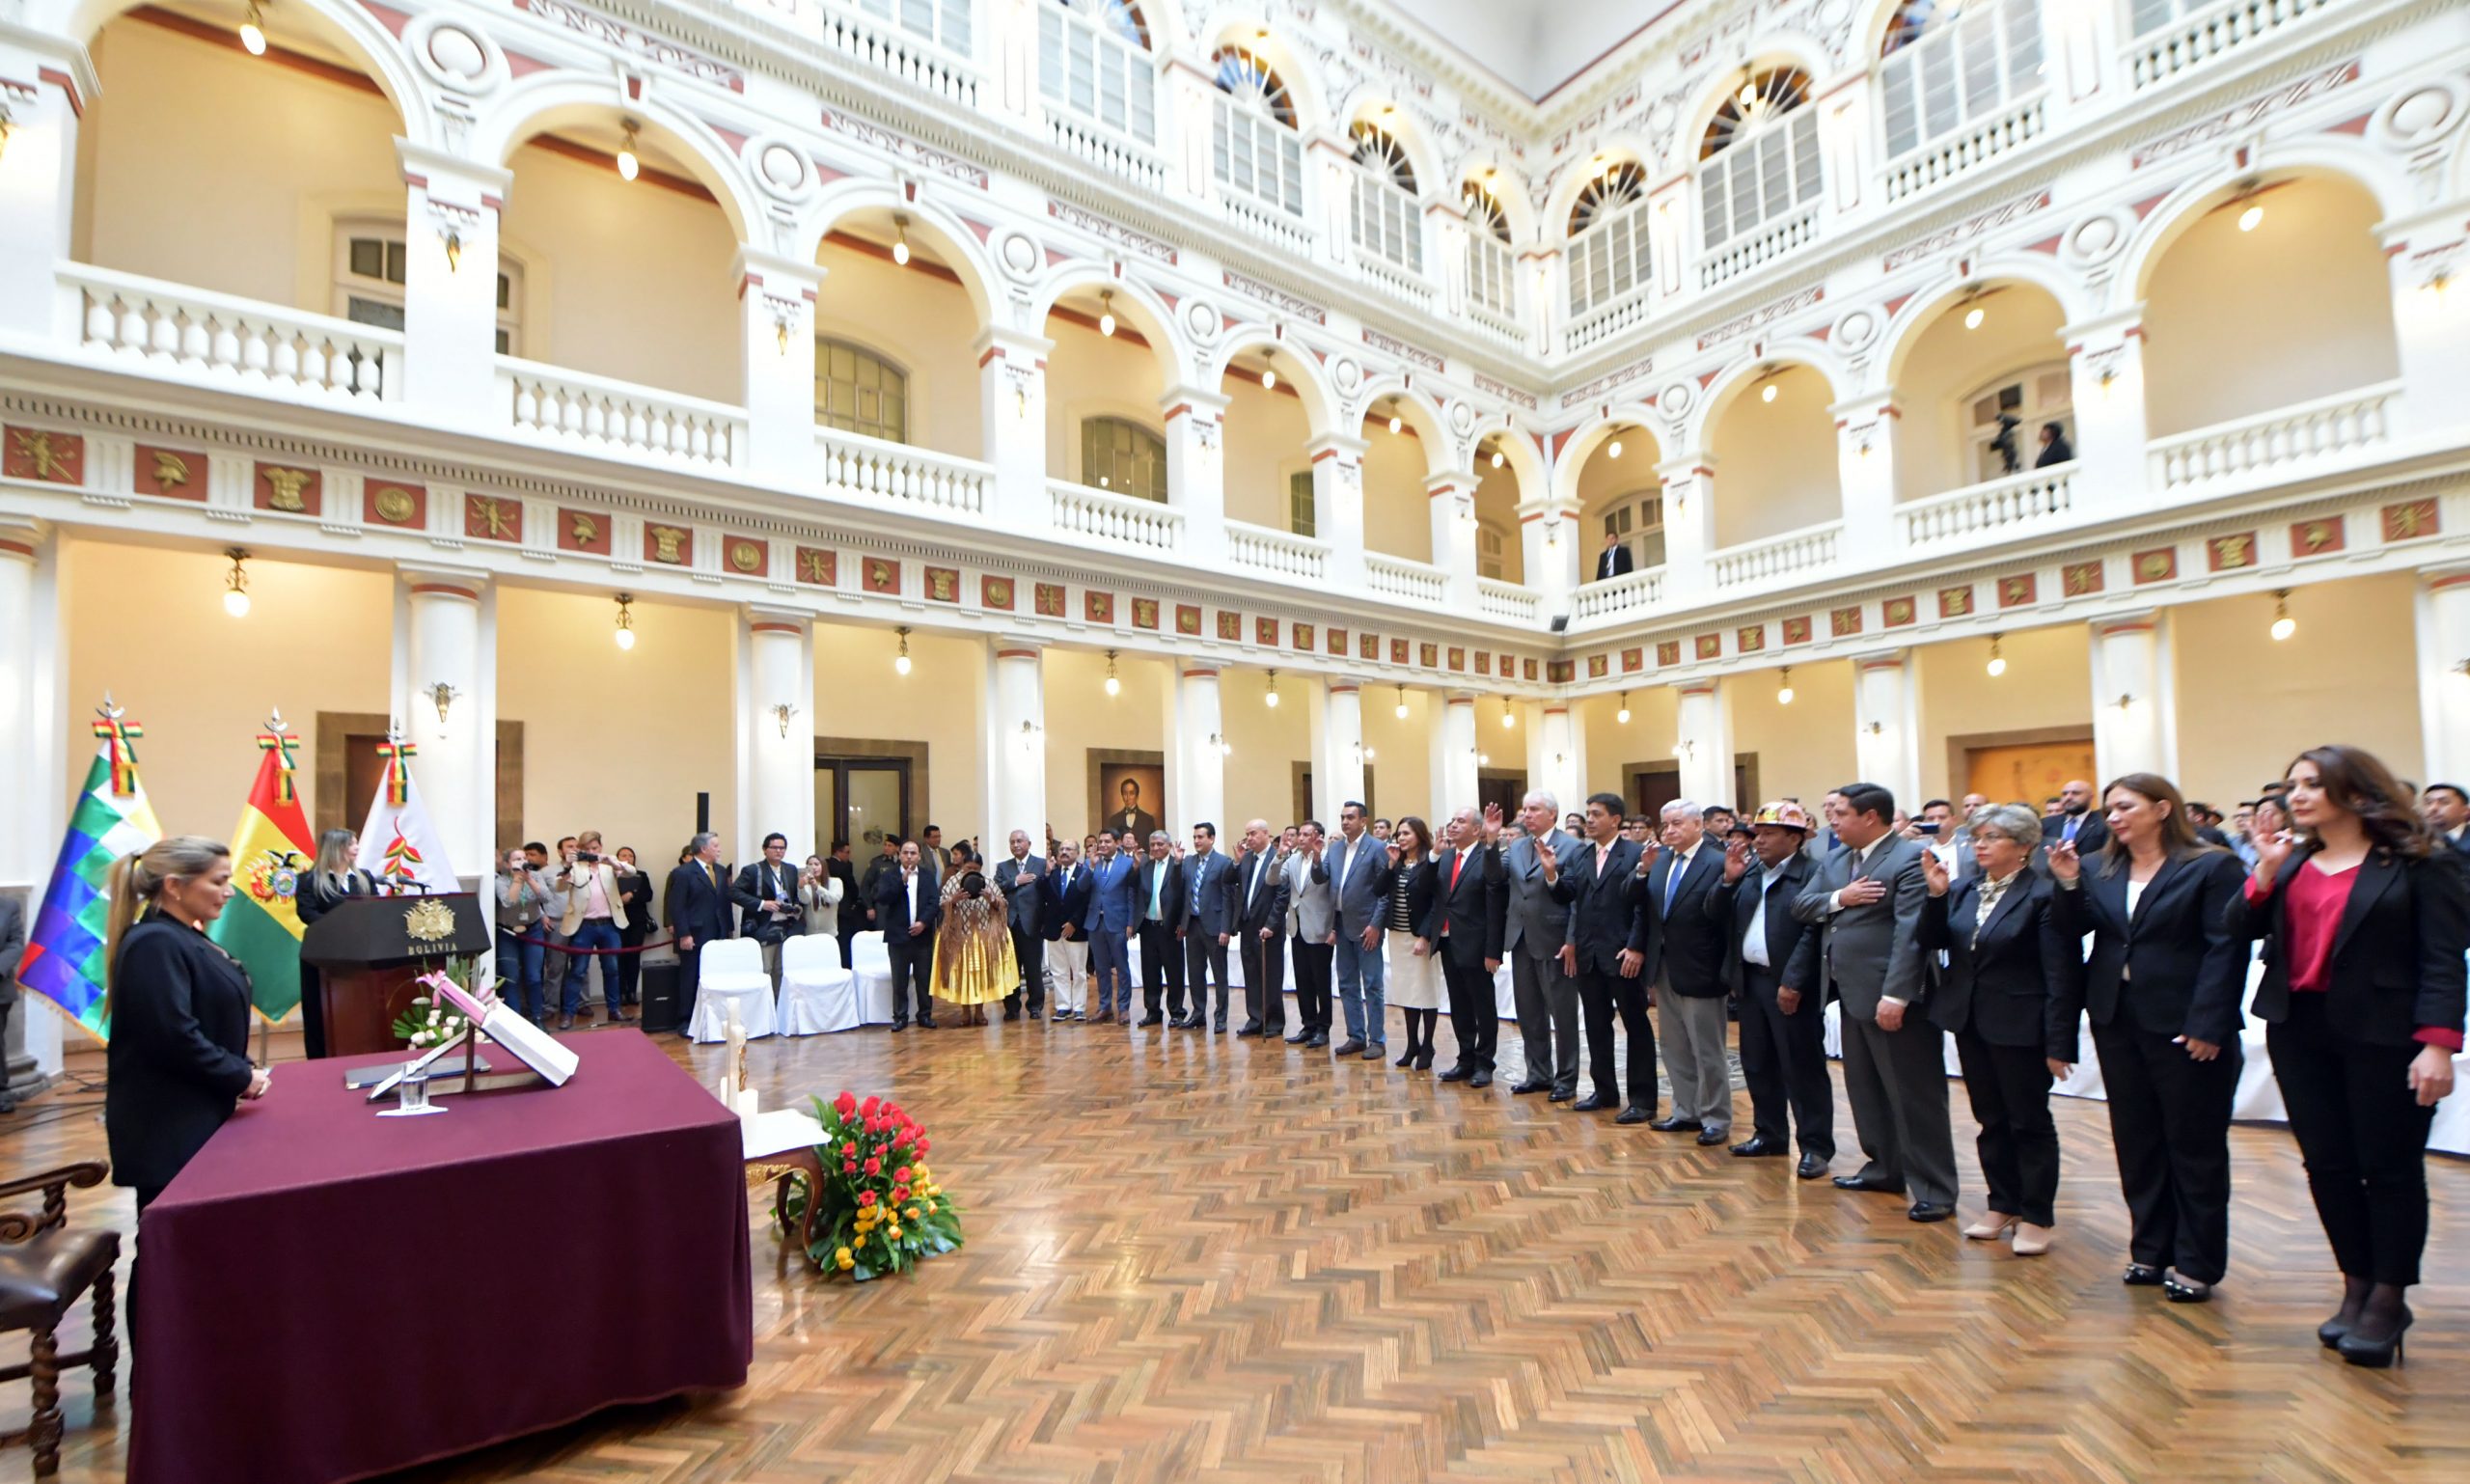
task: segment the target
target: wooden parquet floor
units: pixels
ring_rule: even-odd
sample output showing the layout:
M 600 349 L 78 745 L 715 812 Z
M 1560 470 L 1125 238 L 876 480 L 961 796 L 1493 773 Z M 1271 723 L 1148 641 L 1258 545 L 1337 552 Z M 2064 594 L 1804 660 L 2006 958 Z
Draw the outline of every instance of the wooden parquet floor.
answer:
M 1746 1161 L 1506 1092 L 1469 1092 L 1377 1064 L 1192 1032 L 1022 1025 L 757 1042 L 752 1060 L 769 1101 L 847 1087 L 892 1093 L 931 1130 L 938 1177 L 963 1198 L 970 1243 L 903 1281 L 827 1284 L 780 1259 L 756 1192 L 756 1357 L 739 1393 L 629 1409 L 401 1476 L 417 1483 L 701 1484 L 844 1480 L 1603 1481 L 2462 1481 L 2470 1472 L 2470 1166 L 2431 1161 L 2436 1227 L 2407 1369 L 2370 1374 L 2343 1365 L 2312 1337 L 2338 1288 L 2286 1133 L 2236 1131 L 2235 1270 L 2212 1305 L 2181 1307 L 2118 1284 L 2126 1229 L 2101 1105 L 2060 1101 L 2065 1158 L 2058 1249 L 2035 1260 L 1907 1221 L 1903 1201 L 1794 1180 L 1788 1160 Z M 70 1381 L 64 1481 L 88 1484 L 120 1477 L 119 1416 L 95 1412 L 83 1377 Z M 95 1113 L 79 1107 L 6 1140 L 11 1173 L 100 1152 Z M 508 1233 L 542 1282 L 604 1248 L 586 1233 Z M 1961 1087 L 1951 1084 L 1969 1213 L 1980 1192 Z M 125 1192 L 71 1207 L 86 1221 L 130 1222 Z M 23 1424 L 23 1386 L 0 1391 L 0 1423 Z M 0 1456 L 0 1479 L 25 1476 L 21 1448 Z M 707 1076 L 718 1053 L 677 1049 Z

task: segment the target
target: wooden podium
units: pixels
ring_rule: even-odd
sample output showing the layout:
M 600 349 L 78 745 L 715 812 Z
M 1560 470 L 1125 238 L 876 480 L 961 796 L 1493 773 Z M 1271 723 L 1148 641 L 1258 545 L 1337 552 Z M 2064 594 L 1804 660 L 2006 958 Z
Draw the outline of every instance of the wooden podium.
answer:
M 327 1054 L 334 1057 L 389 1051 L 398 1046 L 392 1028 L 419 994 L 414 980 L 454 958 L 475 956 L 490 948 L 490 933 L 475 894 L 467 893 L 347 898 L 307 928 L 302 942 L 301 956 L 319 971 Z

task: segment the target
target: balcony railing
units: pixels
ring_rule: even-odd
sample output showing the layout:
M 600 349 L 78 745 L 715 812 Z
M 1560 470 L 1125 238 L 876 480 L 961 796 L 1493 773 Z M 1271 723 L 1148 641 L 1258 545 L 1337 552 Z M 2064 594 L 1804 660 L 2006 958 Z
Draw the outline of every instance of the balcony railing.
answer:
M 1951 179 L 1977 165 L 2002 156 L 2046 132 L 2045 103 L 2039 96 L 2002 114 L 1915 150 L 1888 166 L 1885 183 L 1886 201 L 1893 203 Z
M 1228 560 L 1232 566 L 1317 583 L 1327 579 L 1329 546 L 1313 538 L 1228 519 L 1224 524 Z
M 2196 13 L 2136 38 L 2129 47 L 2129 67 L 2133 88 L 2140 90 L 2163 82 L 2255 39 L 2327 8 L 2333 0 L 2227 0 L 2223 3 Z
M 1440 605 L 1446 601 L 1448 590 L 1447 574 L 1436 566 L 1366 551 L 1365 560 L 1369 586 L 1375 592 L 1417 605 Z
M 981 514 L 986 508 L 986 491 L 995 475 L 986 464 L 906 445 L 817 426 L 814 440 L 825 482 L 837 493 L 860 498 L 878 498 L 957 514 Z
M 85 347 L 151 363 L 151 368 L 266 388 L 362 402 L 399 398 L 403 340 L 398 332 L 81 264 L 62 264 L 59 282 L 79 295 L 79 341 Z
M 1355 258 L 1363 276 L 1421 309 L 1430 310 L 1435 292 L 1431 284 L 1419 276 L 1358 246 Z
M 1231 193 L 1221 186 L 1216 197 L 1221 213 L 1229 220 L 1249 232 L 1307 261 L 1315 259 L 1314 240 L 1300 219 L 1281 210 Z
M 2384 442 L 2389 435 L 2389 407 L 2401 386 L 2394 381 L 2158 440 L 2150 445 L 2151 471 L 2155 494 L 2211 481 L 2267 473 L 2278 476 L 2307 462 L 2354 452 Z
M 1048 136 L 1054 148 L 1099 170 L 1125 179 L 1146 195 L 1163 195 L 1167 187 L 1166 169 L 1157 156 L 1146 148 L 1062 113 L 1051 111 L 1047 116 Z
M 1841 521 L 1812 527 L 1714 553 L 1711 569 L 1713 586 L 1719 591 L 1763 583 L 1781 578 L 1796 578 L 1833 566 L 1836 561 Z
M 1644 321 L 1647 316 L 1650 291 L 1648 285 L 1642 284 L 1629 294 L 1614 302 L 1593 310 L 1571 323 L 1564 336 L 1567 350 L 1577 352 Z
M 821 43 L 868 67 L 891 74 L 974 112 L 978 106 L 978 80 L 974 71 L 938 47 L 920 38 L 909 37 L 867 16 L 808 1 Z
M 1521 585 L 1492 578 L 1478 577 L 1479 607 L 1486 616 L 1518 623 L 1535 623 L 1540 617 L 1540 595 Z
M 2073 462 L 2025 472 L 1899 506 L 1895 511 L 1899 543 L 1907 548 L 2005 538 L 2034 533 L 2064 520 L 2072 508 Z
M 1526 328 L 1514 314 L 1495 308 L 1483 302 L 1470 299 L 1465 307 L 1468 321 L 1513 347 L 1523 346 L 1527 342 L 1528 336 Z
M 1818 207 L 1813 204 L 1761 231 L 1740 238 L 1718 252 L 1711 252 L 1699 269 L 1701 289 L 1711 289 L 1777 257 L 1800 247 L 1814 238 Z
M 744 461 L 747 424 L 742 409 L 500 355 L 496 374 L 498 399 L 516 433 L 554 442 L 580 444 L 727 467 Z
M 1577 590 L 1573 597 L 1573 618 L 1579 621 L 1639 613 L 1661 605 L 1664 568 L 1659 566 L 1638 570 L 1607 581 L 1587 583 Z
M 1140 550 L 1165 553 L 1181 548 L 1184 526 L 1184 513 L 1165 504 L 1052 479 L 1047 482 L 1051 521 L 1056 530 Z

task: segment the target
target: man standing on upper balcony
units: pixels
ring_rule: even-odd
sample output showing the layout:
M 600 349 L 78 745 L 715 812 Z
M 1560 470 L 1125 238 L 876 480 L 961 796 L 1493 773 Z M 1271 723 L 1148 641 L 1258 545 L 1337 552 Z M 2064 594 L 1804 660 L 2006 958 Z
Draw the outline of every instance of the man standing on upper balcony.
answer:
M 1607 530 L 1595 573 L 1595 580 L 1603 581 L 1633 572 L 1635 561 L 1632 553 L 1616 533 Z

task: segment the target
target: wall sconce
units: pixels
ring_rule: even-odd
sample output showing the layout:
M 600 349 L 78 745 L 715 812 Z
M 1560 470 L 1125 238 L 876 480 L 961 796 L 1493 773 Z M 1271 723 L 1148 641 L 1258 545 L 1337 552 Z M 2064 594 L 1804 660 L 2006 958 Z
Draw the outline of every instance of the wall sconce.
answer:
M 911 260 L 911 250 L 906 240 L 905 233 L 908 217 L 904 214 L 895 214 L 893 218 L 895 225 L 895 243 L 892 250 L 892 259 L 896 265 L 905 267 Z
M 1353 746 L 1353 751 L 1358 762 L 1371 762 L 1375 756 L 1375 750 L 1358 741 Z
M 616 157 L 616 167 L 622 180 L 631 182 L 637 179 L 640 171 L 640 163 L 637 153 L 639 124 L 633 119 L 624 119 L 621 124 L 623 137 L 620 149 Z
M 791 703 L 784 701 L 776 703 L 768 709 L 777 721 L 781 737 L 785 740 L 789 735 L 790 723 L 799 712 L 799 708 Z
M 2131 694 L 2122 693 L 2113 704 L 2123 713 L 2128 711 L 2133 705 L 2135 699 Z
M 464 694 L 441 679 L 419 693 L 429 699 L 436 707 L 441 730 L 447 723 L 452 702 Z
M 636 642 L 636 635 L 632 625 L 631 605 L 631 593 L 621 592 L 616 598 L 618 610 L 616 620 L 615 643 L 621 651 L 631 651 Z
M 1279 698 L 1276 686 L 1276 670 L 1273 668 L 1268 671 L 1267 687 L 1263 701 L 1267 707 L 1274 709 L 1279 705 Z
M 5 157 L 7 145 L 14 130 L 14 123 L 11 111 L 5 103 L 0 103 L 0 157 Z
M 1866 724 L 1865 731 L 1874 736 L 1880 735 L 1884 732 L 1883 723 L 1874 720 Z
M 1037 749 L 1042 728 L 1033 719 L 1024 719 L 1020 729 L 1021 745 L 1025 752 L 1033 753 Z
M 2470 658 L 2466 658 L 2455 663 L 2451 668 L 2451 673 L 2470 678 Z
M 786 349 L 790 336 L 789 321 L 784 317 L 776 321 L 776 335 L 779 354 L 785 356 Z
M 1478 751 L 1476 757 L 1479 768 L 1490 766 L 1489 755 Z
M 912 672 L 912 662 L 909 654 L 908 638 L 911 632 L 910 627 L 904 625 L 897 628 L 898 646 L 893 667 L 896 674 L 906 676 Z
M 1209 745 L 1216 747 L 1223 757 L 1231 755 L 1231 744 L 1224 739 L 1221 734 L 1213 732 L 1208 739 Z
M 1673 756 L 1679 758 L 1687 759 L 1694 756 L 1694 741 L 1684 738 L 1676 741 L 1672 749 Z
M 462 248 L 459 233 L 450 232 L 444 235 L 444 250 L 451 273 L 458 271 Z
M 1111 698 L 1118 696 L 1121 688 L 1116 670 L 1117 650 L 1111 649 L 1106 652 L 1108 668 L 1104 685 L 1106 694 Z
M 233 563 L 226 577 L 227 589 L 222 600 L 227 614 L 234 618 L 245 617 L 250 611 L 252 603 L 246 589 L 247 578 L 243 564 L 251 554 L 244 548 L 236 546 L 227 549 L 224 554 Z

